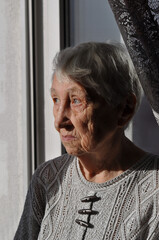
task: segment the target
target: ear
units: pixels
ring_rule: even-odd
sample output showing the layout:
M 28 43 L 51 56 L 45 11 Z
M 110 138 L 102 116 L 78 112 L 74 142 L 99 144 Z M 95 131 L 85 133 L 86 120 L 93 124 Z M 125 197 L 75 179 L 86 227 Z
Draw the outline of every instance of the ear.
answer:
M 118 110 L 119 110 L 118 121 L 118 125 L 119 127 L 123 127 L 127 125 L 128 123 L 132 118 L 135 112 L 136 100 L 136 96 L 132 93 L 133 94 L 129 94 L 124 100 L 122 104 L 120 104 Z

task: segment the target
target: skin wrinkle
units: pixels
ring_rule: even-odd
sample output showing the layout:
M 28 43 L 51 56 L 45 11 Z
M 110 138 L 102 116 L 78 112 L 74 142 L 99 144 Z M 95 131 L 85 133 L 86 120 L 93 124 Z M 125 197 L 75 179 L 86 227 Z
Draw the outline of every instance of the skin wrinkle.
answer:
M 101 103 L 95 104 L 94 102 L 92 103 L 88 102 L 90 103 L 84 104 L 84 108 L 81 110 L 84 112 L 79 111 L 75 111 L 73 112 L 74 116 L 77 120 L 78 129 L 78 133 L 76 132 L 75 134 L 75 128 L 71 134 L 72 134 L 77 137 L 80 137 L 81 141 L 79 148 L 79 152 L 85 150 L 83 151 L 89 152 L 92 147 L 93 150 L 93 147 L 98 140 L 100 140 L 100 138 L 104 136 L 105 132 L 102 130 L 106 128 L 106 126 L 104 126 L 100 129 L 98 127 L 99 123 L 97 122 L 102 119 L 103 121 L 103 118 L 107 118 L 107 116 L 104 116 L 103 111 L 99 111 L 99 107 Z M 71 90 L 72 93 L 73 91 L 79 95 L 79 92 L 83 97 L 85 96 L 86 99 L 86 94 L 84 88 L 83 90 L 84 94 L 80 93 L 82 92 L 82 91 L 73 87 Z M 76 146 L 76 142 L 72 142 L 71 145 L 72 145 L 72 149 Z M 67 149 L 68 144 L 64 144 L 66 148 Z M 79 119 L 78 120 L 79 114 L 80 113 L 81 114 Z M 59 130 L 55 124 L 56 129 L 59 131 Z M 72 150 L 69 154 L 73 154 Z M 56 90 L 52 89 L 53 93 L 54 92 Z M 106 121 L 105 125 L 109 123 Z M 70 91 L 69 87 L 67 91 Z M 84 99 L 83 102 L 87 101 Z M 60 78 L 60 83 L 62 82 Z M 68 79 L 66 81 L 68 84 Z M 64 80 L 64 77 L 61 79 Z
M 95 94 L 94 99 L 92 94 L 88 95 L 88 92 L 78 83 L 71 80 L 68 81 L 68 77 L 65 79 L 62 75 L 62 80 L 57 77 L 55 72 L 52 85 L 52 89 L 51 91 L 54 104 L 53 111 L 55 122 L 55 129 L 60 133 L 61 140 L 67 151 L 70 154 L 78 157 L 81 170 L 85 178 L 90 181 L 101 183 L 111 179 L 119 175 L 139 160 L 146 153 L 139 149 L 130 141 L 124 136 L 124 126 L 133 115 L 135 106 L 135 102 L 129 101 L 126 98 L 122 108 L 113 107 L 107 104 L 104 99 Z M 129 157 L 129 163 L 127 160 Z
M 91 113 L 92 109 L 91 109 L 87 106 L 83 111 L 82 115 L 79 121 L 77 120 L 79 127 L 79 132 L 78 130 L 79 136 L 81 139 L 81 150 L 83 150 L 87 152 L 89 151 L 90 146 L 89 146 L 92 141 L 91 139 L 93 134 L 93 124 L 91 118 Z M 78 115 L 79 114 L 75 113 L 75 116 L 78 120 Z M 83 118 L 83 122 L 82 120 Z
M 90 142 L 92 145 L 94 133 L 93 120 L 92 118 L 93 112 L 95 105 L 92 103 L 88 103 L 86 99 L 87 99 L 85 90 L 82 87 L 82 92 L 81 90 L 76 88 L 77 87 L 72 87 L 71 89 L 69 88 L 66 90 L 70 93 L 72 93 L 78 96 L 80 99 L 82 103 L 82 109 L 81 107 L 76 109 L 71 113 L 76 120 L 76 124 L 78 127 L 78 132 L 74 131 L 77 129 L 73 129 L 73 131 L 71 133 L 67 132 L 66 131 L 65 134 L 69 133 L 78 138 L 78 136 L 81 140 L 81 143 L 80 143 L 78 152 L 89 151 L 91 146 L 90 147 Z M 67 124 L 63 122 L 58 126 L 55 120 L 55 128 L 56 128 L 58 132 L 60 127 L 61 129 L 64 125 L 67 129 L 68 121 Z M 52 97 L 56 97 L 56 91 L 53 87 L 51 91 L 52 93 Z M 71 146 L 72 149 L 76 147 L 76 141 L 72 141 L 74 142 L 71 142 L 72 148 Z M 67 146 L 71 144 L 68 143 L 63 143 L 67 150 Z M 68 78 L 65 83 L 66 86 L 68 82 Z M 59 83 L 64 82 L 60 79 Z M 62 134 L 64 131 L 62 128 L 61 131 Z M 73 154 L 72 150 L 70 153 L 71 154 Z M 63 99 L 63 101 L 66 101 L 66 99 Z M 71 116 L 69 116 L 69 119 L 71 119 Z M 62 79 L 64 80 L 64 76 Z M 80 113 L 80 117 L 79 115 Z

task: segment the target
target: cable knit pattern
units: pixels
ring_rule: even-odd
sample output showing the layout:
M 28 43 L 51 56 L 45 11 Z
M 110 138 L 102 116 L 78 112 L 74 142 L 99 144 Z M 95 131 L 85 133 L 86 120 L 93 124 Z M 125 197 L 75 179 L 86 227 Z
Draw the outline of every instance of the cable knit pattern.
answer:
M 107 182 L 100 184 L 89 182 L 84 178 L 81 172 L 78 161 L 75 157 L 66 154 L 60 157 L 42 164 L 36 171 L 34 175 L 29 189 L 23 214 L 16 234 L 14 240 L 94 240 L 155 240 L 159 239 L 159 185 L 158 181 L 159 157 L 149 154 L 134 166 L 119 176 Z M 82 202 L 81 199 L 87 196 L 94 196 L 100 197 L 98 201 L 90 202 Z M 90 215 L 77 213 L 81 209 L 93 209 L 99 213 Z M 89 223 L 94 227 L 88 228 L 81 226 L 74 221 L 78 219 Z

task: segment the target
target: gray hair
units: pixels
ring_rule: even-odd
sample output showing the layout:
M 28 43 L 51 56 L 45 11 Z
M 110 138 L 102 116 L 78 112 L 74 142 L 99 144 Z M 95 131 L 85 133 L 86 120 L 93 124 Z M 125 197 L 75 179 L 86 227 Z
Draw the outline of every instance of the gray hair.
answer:
M 115 44 L 96 42 L 89 42 L 80 44 L 74 47 L 70 47 L 63 50 L 57 54 L 54 60 L 54 72 L 60 72 L 67 76 L 72 80 L 81 84 L 85 88 L 87 92 L 92 91 L 99 96 L 104 98 L 107 103 L 115 107 L 119 105 L 126 96 L 133 93 L 136 97 L 137 101 L 136 110 L 140 102 L 141 95 L 141 91 L 139 82 L 138 77 L 135 70 L 127 51 L 123 45 L 119 44 Z

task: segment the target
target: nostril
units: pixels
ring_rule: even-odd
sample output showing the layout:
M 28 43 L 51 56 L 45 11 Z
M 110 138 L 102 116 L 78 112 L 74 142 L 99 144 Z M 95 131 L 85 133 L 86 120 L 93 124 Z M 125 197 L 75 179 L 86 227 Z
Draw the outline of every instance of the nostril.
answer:
M 65 128 L 67 131 L 72 131 L 74 127 L 72 126 L 74 125 L 66 125 Z
M 65 125 L 69 120 L 67 117 L 57 116 L 55 116 L 55 127 L 57 128 L 61 128 L 61 126 Z
M 70 121 L 71 120 L 66 120 L 68 121 L 64 121 L 60 123 L 58 127 L 60 128 L 58 129 L 64 128 L 69 131 L 73 130 L 74 127 Z

